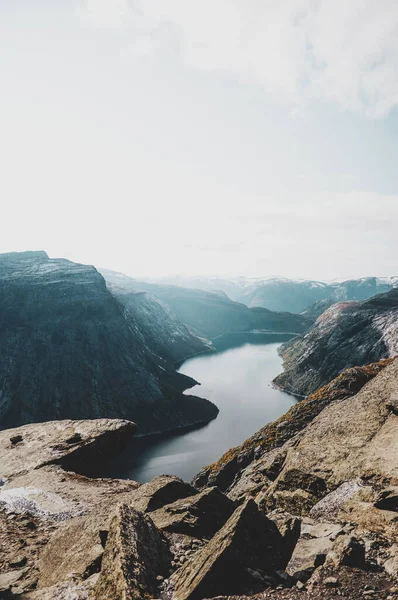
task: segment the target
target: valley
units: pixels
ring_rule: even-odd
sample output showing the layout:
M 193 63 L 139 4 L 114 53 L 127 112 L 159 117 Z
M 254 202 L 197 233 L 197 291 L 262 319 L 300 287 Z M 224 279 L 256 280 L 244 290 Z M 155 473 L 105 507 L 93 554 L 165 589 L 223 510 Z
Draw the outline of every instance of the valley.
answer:
M 0 597 L 25 600 L 152 600 L 199 600 L 232 597 L 285 600 L 306 597 L 332 599 L 337 591 L 351 600 L 365 597 L 387 600 L 395 595 L 398 568 L 397 549 L 397 398 L 397 300 L 396 278 L 356 280 L 326 289 L 323 283 L 296 281 L 260 282 L 274 298 L 276 310 L 232 300 L 224 291 L 142 281 L 115 272 L 50 257 L 44 252 L 0 254 L 0 545 Z
M 199 381 L 201 385 L 193 387 L 190 391 L 211 401 L 220 409 L 217 418 L 204 427 L 180 434 L 156 438 L 133 439 L 129 446 L 115 462 L 96 472 L 96 475 L 126 478 L 144 482 L 163 473 L 173 474 L 189 481 L 204 465 L 212 463 L 229 449 L 240 444 L 258 430 L 258 423 L 267 423 L 276 419 L 296 403 L 295 398 L 276 389 L 270 385 L 273 378 L 281 370 L 281 361 L 277 351 L 279 343 L 246 344 L 239 347 L 208 355 L 202 355 L 185 361 L 180 368 L 180 372 Z

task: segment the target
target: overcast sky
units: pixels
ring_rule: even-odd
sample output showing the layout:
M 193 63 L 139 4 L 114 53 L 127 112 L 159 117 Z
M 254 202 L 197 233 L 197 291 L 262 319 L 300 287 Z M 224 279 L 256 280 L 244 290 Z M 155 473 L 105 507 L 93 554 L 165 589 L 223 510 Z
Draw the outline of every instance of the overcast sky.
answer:
M 0 252 L 44 248 L 49 254 L 123 271 L 132 275 L 206 274 L 260 276 L 277 275 L 323 279 L 398 274 L 398 0 L 153 0 L 0 0 L 0 185 L 1 221 Z

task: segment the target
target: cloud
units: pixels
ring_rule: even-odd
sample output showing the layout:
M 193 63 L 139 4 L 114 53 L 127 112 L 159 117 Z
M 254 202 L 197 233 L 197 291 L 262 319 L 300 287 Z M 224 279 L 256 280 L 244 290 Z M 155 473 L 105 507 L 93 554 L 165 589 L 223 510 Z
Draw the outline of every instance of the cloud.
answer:
M 242 83 L 261 85 L 267 93 L 296 106 L 315 100 L 335 103 L 344 110 L 354 111 L 373 118 L 384 117 L 398 102 L 398 3 L 394 0 L 287 0 L 280 2 L 269 0 L 203 0 L 199 3 L 179 0 L 82 0 L 85 16 L 98 26 L 126 28 L 131 27 L 132 37 L 142 28 L 151 32 L 151 36 L 159 35 L 165 44 L 179 43 L 183 59 L 187 64 L 202 69 L 230 74 Z M 165 27 L 173 34 L 164 37 Z

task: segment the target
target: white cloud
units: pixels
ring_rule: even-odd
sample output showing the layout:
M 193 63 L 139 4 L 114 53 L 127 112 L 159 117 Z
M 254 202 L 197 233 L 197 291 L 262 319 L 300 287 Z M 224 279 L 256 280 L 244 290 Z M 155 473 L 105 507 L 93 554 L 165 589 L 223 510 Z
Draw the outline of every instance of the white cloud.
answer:
M 138 29 L 144 28 L 161 37 L 164 43 L 172 44 L 172 37 L 162 34 L 167 27 L 180 44 L 184 61 L 197 68 L 228 73 L 243 82 L 261 85 L 268 93 L 295 105 L 314 99 L 337 103 L 342 109 L 354 111 L 374 118 L 383 117 L 398 103 L 398 2 L 394 0 L 287 0 L 280 2 L 269 0 L 204 0 L 197 2 L 182 0 L 83 0 L 85 13 L 96 25 L 112 27 L 131 27 L 131 36 L 136 35 Z M 142 53 L 142 44 L 138 43 L 138 50 Z

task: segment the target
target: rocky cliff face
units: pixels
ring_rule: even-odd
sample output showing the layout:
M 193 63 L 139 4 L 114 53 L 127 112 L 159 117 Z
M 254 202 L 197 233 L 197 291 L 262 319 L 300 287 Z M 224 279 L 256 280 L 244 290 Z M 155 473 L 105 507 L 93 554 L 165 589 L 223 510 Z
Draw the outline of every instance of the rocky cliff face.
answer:
M 105 270 L 101 270 L 109 285 L 126 292 L 141 291 L 149 292 L 168 306 L 178 318 L 190 328 L 195 334 L 209 338 L 214 338 L 222 335 L 239 332 L 249 332 L 255 330 L 265 330 L 275 332 L 301 333 L 307 330 L 312 322 L 304 316 L 272 311 L 264 308 L 248 308 L 246 305 L 231 301 L 223 292 L 208 292 L 198 289 L 190 289 L 177 286 L 164 285 L 134 280 L 122 274 Z
M 338 596 L 357 600 L 370 597 L 391 600 L 398 591 L 398 528 L 397 521 L 398 499 L 398 361 L 387 361 L 363 368 L 351 369 L 242 446 L 238 454 L 247 456 L 223 494 L 209 479 L 201 490 L 172 476 L 161 476 L 143 485 L 130 481 L 91 479 L 70 471 L 86 464 L 98 450 L 103 461 L 123 446 L 134 432 L 134 424 L 124 421 L 71 421 L 27 426 L 0 432 L 0 596 L 28 600 L 128 600 L 160 598 L 167 600 L 203 600 L 207 598 L 256 597 L 262 599 L 291 600 L 301 598 L 329 600 Z M 254 454 L 246 454 L 254 445 Z
M 207 348 L 161 304 L 143 294 L 119 294 L 108 289 L 103 278 L 94 267 L 74 263 L 61 259 L 49 259 L 45 252 L 0 255 L 0 427 L 38 421 L 69 418 L 123 417 L 133 420 L 139 425 L 140 433 L 154 432 L 205 422 L 217 415 L 217 408 L 207 400 L 182 395 L 182 391 L 192 384 L 192 380 L 176 373 L 173 368 L 174 361 Z
M 366 364 L 398 354 L 398 288 L 362 302 L 346 302 L 335 304 L 320 316 L 310 330 L 302 337 L 285 344 L 282 350 L 285 371 L 275 379 L 275 384 L 285 390 L 302 395 L 308 395 L 332 379 L 347 367 Z

